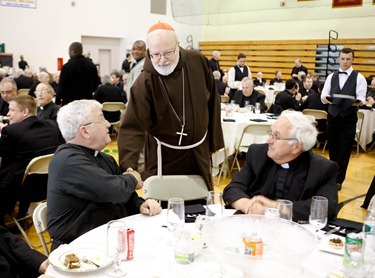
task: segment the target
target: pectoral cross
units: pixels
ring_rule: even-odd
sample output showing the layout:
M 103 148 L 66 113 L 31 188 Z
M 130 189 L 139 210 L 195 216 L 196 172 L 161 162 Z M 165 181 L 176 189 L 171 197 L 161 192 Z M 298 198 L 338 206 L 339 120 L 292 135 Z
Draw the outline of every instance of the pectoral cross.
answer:
M 184 125 L 181 126 L 182 128 L 180 132 L 176 132 L 176 134 L 180 135 L 179 142 L 178 146 L 179 145 L 181 145 L 182 137 L 183 136 L 187 136 L 187 133 L 182 132 L 184 131 Z

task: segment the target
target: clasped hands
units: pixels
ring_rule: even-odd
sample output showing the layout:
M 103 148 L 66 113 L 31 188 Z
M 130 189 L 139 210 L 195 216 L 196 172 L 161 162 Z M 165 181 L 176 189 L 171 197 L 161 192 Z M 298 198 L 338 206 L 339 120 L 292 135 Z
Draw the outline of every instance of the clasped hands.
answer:
M 249 198 L 243 198 L 236 201 L 231 205 L 236 209 L 240 210 L 244 213 L 247 214 L 256 214 L 263 215 L 266 209 L 269 208 L 276 208 L 276 201 L 265 197 L 261 195 L 260 195 Z

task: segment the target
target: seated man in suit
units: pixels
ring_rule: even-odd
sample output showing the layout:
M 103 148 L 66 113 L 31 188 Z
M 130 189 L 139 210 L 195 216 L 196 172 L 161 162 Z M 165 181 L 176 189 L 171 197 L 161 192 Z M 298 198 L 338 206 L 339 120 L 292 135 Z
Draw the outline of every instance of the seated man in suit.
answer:
M 258 72 L 257 74 L 257 78 L 255 78 L 253 82 L 255 87 L 260 86 L 264 86 L 266 83 L 267 82 L 266 79 L 263 78 L 263 74 L 262 72 Z
M 49 171 L 47 200 L 48 206 L 48 229 L 53 241 L 52 250 L 63 243 L 69 243 L 76 238 L 94 228 L 110 221 L 138 213 L 153 215 L 161 213 L 161 208 L 157 201 L 151 199 L 145 200 L 139 197 L 135 190 L 142 188 L 143 184 L 139 173 L 130 168 L 123 173 L 113 157 L 100 151 L 111 141 L 109 134 L 110 123 L 103 116 L 100 103 L 94 100 L 76 100 L 62 107 L 59 111 L 57 121 L 62 134 L 67 143 L 60 146 L 56 151 L 50 163 Z
M 265 103 L 265 95 L 262 94 L 257 91 L 254 90 L 254 86 L 253 82 L 250 77 L 246 77 L 242 79 L 242 90 L 237 90 L 233 98 L 233 99 L 237 105 L 238 103 L 240 107 L 245 107 L 245 102 L 249 100 L 249 104 L 255 106 L 256 103 L 259 102 L 261 107 L 261 111 L 262 113 L 266 111 L 267 107 Z
M 274 78 L 270 80 L 270 85 L 275 85 L 275 83 L 283 83 L 282 78 L 282 72 L 278 70 L 275 72 L 275 76 Z
M 1 135 L 0 140 L 0 157 L 2 157 L 0 172 L 0 225 L 4 225 L 4 215 L 13 211 L 16 200 L 20 201 L 18 217 L 21 217 L 25 215 L 32 199 L 42 200 L 46 198 L 46 181 L 40 182 L 39 178 L 28 178 L 27 184 L 20 187 L 24 172 L 29 162 L 35 157 L 42 155 L 53 153 L 58 145 L 62 144 L 63 140 L 60 133 L 56 122 L 41 120 L 36 117 L 37 109 L 36 101 L 33 97 L 26 95 L 20 95 L 10 101 L 8 114 L 9 120 L 9 125 L 0 124 Z
M 309 96 L 311 94 L 316 94 L 316 92 L 313 88 L 312 90 L 313 81 L 312 77 L 308 74 L 308 76 L 307 74 L 302 82 L 302 86 L 300 86 L 299 91 L 302 97 L 307 96 Z
M 35 250 L 31 249 L 28 245 L 22 238 L 17 235 L 13 234 L 4 227 L 0 225 L 0 271 L 1 277 L 15 277 L 20 278 L 35 277 L 47 277 L 43 275 L 39 276 L 39 275 L 45 272 L 49 264 L 47 257 Z
M 0 115 L 5 116 L 6 116 L 9 110 L 9 101 L 17 96 L 17 91 L 18 93 L 17 86 L 15 82 L 15 81 L 9 78 L 3 78 L 0 82 L 0 91 L 1 95 L 0 102 Z M 1 133 L 1 128 L 0 131 Z
M 213 74 L 215 80 L 215 84 L 218 92 L 220 96 L 221 95 L 228 94 L 229 92 L 229 87 L 227 87 L 225 83 L 220 80 L 221 76 L 220 72 L 218 71 L 214 71 Z
M 30 89 L 34 82 L 33 78 L 24 75 L 24 71 L 21 69 L 17 69 L 15 72 L 14 77 L 14 81 L 16 82 L 18 90 L 21 89 Z
M 293 202 L 293 221 L 307 221 L 309 217 L 311 198 L 316 195 L 328 197 L 328 218 L 333 219 L 336 215 L 336 207 L 338 200 L 336 178 L 338 167 L 336 163 L 314 153 L 310 150 L 316 144 L 317 130 L 301 112 L 291 111 L 285 111 L 272 126 L 267 144 L 254 144 L 249 147 L 244 167 L 234 177 L 230 183 L 224 190 L 223 197 L 227 205 L 246 214 L 264 214 L 266 208 L 276 208 L 276 199 L 286 199 Z
M 294 79 L 289 79 L 288 81 L 287 79 L 285 86 L 285 90 L 277 94 L 275 100 L 275 105 L 276 105 L 280 106 L 282 110 L 292 109 L 298 111 L 303 109 L 303 105 L 302 107 L 303 101 L 308 97 L 306 96 L 302 98 L 300 93 L 298 91 L 299 86 L 298 85 Z
M 50 119 L 56 121 L 58 112 L 60 107 L 53 102 L 53 98 L 55 94 L 55 93 L 51 85 L 43 83 L 40 83 L 36 88 L 35 94 L 38 103 L 37 116 L 40 119 L 46 119 L 44 120 Z

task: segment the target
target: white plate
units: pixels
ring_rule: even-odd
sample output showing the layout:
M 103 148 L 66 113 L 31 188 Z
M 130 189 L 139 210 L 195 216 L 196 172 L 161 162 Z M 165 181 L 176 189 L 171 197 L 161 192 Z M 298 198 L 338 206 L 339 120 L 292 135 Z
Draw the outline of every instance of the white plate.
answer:
M 324 236 L 323 234 L 323 237 L 319 245 L 320 250 L 327 252 L 333 253 L 339 255 L 344 255 L 345 237 L 340 236 L 332 234 L 328 236 Z M 329 240 L 333 238 L 340 238 L 344 244 L 343 245 L 342 247 L 331 246 L 329 243 Z
M 74 273 L 89 272 L 100 270 L 112 264 L 113 260 L 108 257 L 106 253 L 106 249 L 105 245 L 91 244 L 82 244 L 78 245 L 63 245 L 53 251 L 49 256 L 49 261 L 53 267 L 59 270 L 66 272 Z M 81 260 L 80 268 L 72 269 L 68 269 L 64 264 L 64 262 L 66 255 L 74 253 L 78 258 L 82 258 L 84 255 L 89 260 L 99 265 L 101 267 L 96 267 L 95 265 L 88 263 L 83 263 Z

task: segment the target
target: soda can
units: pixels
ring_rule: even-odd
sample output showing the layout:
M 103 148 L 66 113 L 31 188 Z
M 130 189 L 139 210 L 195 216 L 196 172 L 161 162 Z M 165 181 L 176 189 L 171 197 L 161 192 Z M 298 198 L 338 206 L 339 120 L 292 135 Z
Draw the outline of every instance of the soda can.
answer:
M 262 237 L 255 236 L 251 236 L 253 237 L 243 237 L 243 241 L 245 245 L 244 252 L 245 255 L 255 256 L 258 257 L 262 257 L 263 255 L 263 242 L 261 238 Z
M 134 230 L 130 228 L 128 228 L 126 233 L 127 235 L 127 256 L 126 260 L 132 260 L 134 257 L 134 242 L 135 244 L 134 237 Z
M 280 217 L 280 213 L 279 213 L 278 209 L 274 208 L 267 208 L 265 211 L 264 215 L 268 218 L 278 218 Z

